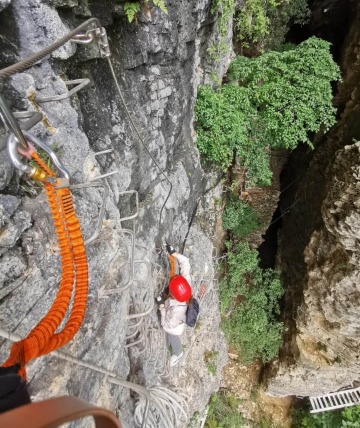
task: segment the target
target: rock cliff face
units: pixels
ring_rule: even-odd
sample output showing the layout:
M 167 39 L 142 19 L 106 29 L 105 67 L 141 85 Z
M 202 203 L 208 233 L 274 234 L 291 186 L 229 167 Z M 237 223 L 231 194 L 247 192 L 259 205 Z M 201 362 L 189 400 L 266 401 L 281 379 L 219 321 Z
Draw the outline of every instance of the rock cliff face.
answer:
M 113 372 L 117 377 L 146 386 L 162 385 L 174 390 L 181 387 L 189 403 L 188 415 L 203 410 L 212 392 L 218 389 L 221 369 L 226 360 L 226 344 L 219 330 L 218 296 L 213 284 L 213 249 L 211 239 L 216 218 L 214 199 L 221 191 L 215 177 L 205 174 L 200 165 L 198 153 L 194 146 L 192 124 L 194 102 L 198 84 L 206 78 L 210 61 L 206 54 L 209 44 L 216 39 L 216 16 L 210 12 L 211 1 L 167 1 L 168 16 L 154 7 L 139 14 L 137 23 L 129 24 L 123 10 L 123 2 L 75 0 L 1 0 L 0 5 L 0 65 L 4 67 L 50 44 L 89 17 L 98 17 L 107 31 L 114 67 L 129 110 L 150 153 L 167 175 L 173 186 L 168 199 L 169 185 L 147 152 L 133 133 L 123 105 L 118 98 L 108 65 L 94 45 L 84 47 L 69 43 L 41 62 L 1 83 L 1 88 L 13 111 L 42 111 L 45 119 L 30 131 L 54 148 L 70 173 L 73 184 L 88 182 L 93 176 L 119 170 L 102 183 L 110 189 L 100 236 L 86 248 L 90 272 L 88 307 L 84 323 L 75 338 L 62 350 L 70 355 Z M 57 245 L 44 193 L 14 171 L 2 150 L 0 154 L 0 271 L 0 323 L 2 328 L 24 337 L 46 313 L 55 297 L 60 275 Z M 166 238 L 180 249 L 186 237 L 185 254 L 191 258 L 194 292 L 198 292 L 202 280 L 207 284 L 207 292 L 201 303 L 201 315 L 198 327 L 184 334 L 185 358 L 176 370 L 169 370 L 167 352 L 155 309 L 149 310 L 140 327 L 127 318 L 128 314 L 146 311 L 153 303 L 153 295 L 166 285 L 168 268 L 165 254 L 159 252 L 159 241 Z M 35 400 L 65 393 L 117 410 L 131 427 L 137 425 L 133 418 L 135 400 L 129 389 L 110 384 L 103 374 L 51 356 L 45 356 L 31 363 L 28 368 L 30 391 Z M 85 239 L 92 235 L 99 215 L 104 189 L 92 187 L 74 191 L 74 199 Z M 67 92 L 65 81 L 89 77 L 91 84 L 69 100 L 41 103 L 37 98 Z M 205 350 L 216 354 L 217 375 L 210 374 L 203 357 Z M 134 231 L 131 221 L 124 222 L 120 219 L 136 212 L 135 195 L 120 193 L 129 190 L 138 191 L 139 207 Z M 99 288 L 125 290 L 106 298 L 99 298 Z M 0 350 L 1 360 L 6 358 L 11 343 L 3 339 Z M 95 158 L 95 152 L 112 148 L 112 152 Z M 224 72 L 228 60 L 225 56 L 219 67 L 219 73 Z M 131 245 L 135 229 L 134 255 Z M 126 347 L 142 337 L 138 344 Z M 134 273 L 130 264 L 135 260 Z
M 352 25 L 345 41 L 341 63 L 343 80 L 339 85 L 335 102 L 339 112 L 339 122 L 327 135 L 317 138 L 315 152 L 306 173 L 298 176 L 299 184 L 292 211 L 284 220 L 281 236 L 282 243 L 279 260 L 283 271 L 283 278 L 288 291 L 285 301 L 285 310 L 293 321 L 289 320 L 289 329 L 279 362 L 274 365 L 275 376 L 269 381 L 268 390 L 269 394 L 282 396 L 291 395 L 303 396 L 319 394 L 350 386 L 359 380 L 359 299 L 360 295 L 359 264 L 359 236 L 360 224 L 359 209 L 360 193 L 359 170 L 359 143 L 354 142 L 360 139 L 360 76 L 359 72 L 360 58 L 360 5 L 355 5 Z

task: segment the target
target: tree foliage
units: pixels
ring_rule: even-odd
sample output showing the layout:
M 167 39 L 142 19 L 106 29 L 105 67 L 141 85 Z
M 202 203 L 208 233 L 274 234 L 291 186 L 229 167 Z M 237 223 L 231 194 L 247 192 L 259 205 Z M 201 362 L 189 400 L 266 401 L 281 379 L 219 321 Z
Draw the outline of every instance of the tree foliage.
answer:
M 234 236 L 241 238 L 246 237 L 250 233 L 258 228 L 259 224 L 258 214 L 254 208 L 250 205 L 235 197 L 232 197 L 227 203 L 224 210 L 222 217 L 222 221 L 224 229 L 229 230 L 233 233 Z
M 256 47 L 257 51 L 262 51 L 266 48 L 280 48 L 284 41 L 285 35 L 292 24 L 303 25 L 307 23 L 310 15 L 310 11 L 307 4 L 307 0 L 247 0 L 242 6 L 235 17 L 236 36 L 240 42 L 242 47 L 246 48 L 251 46 Z
M 235 24 L 236 22 L 236 33 L 239 40 L 246 46 L 250 44 L 258 43 L 262 41 L 268 33 L 270 21 L 269 18 L 269 14 L 272 9 L 277 7 L 282 1 L 270 0 L 248 0 L 243 5 L 236 17 Z
M 292 412 L 292 426 L 295 428 L 344 428 L 360 428 L 360 407 L 358 404 L 357 406 L 353 406 L 342 409 L 336 410 L 313 414 L 311 414 L 307 411 L 303 409 L 297 409 Z
M 274 358 L 277 354 L 282 341 L 283 324 L 276 319 L 280 312 L 279 303 L 283 291 L 278 274 L 271 269 L 263 270 L 259 267 L 257 250 L 251 250 L 247 243 L 240 243 L 234 250 L 228 253 L 225 269 L 224 279 L 220 282 L 220 298 L 223 317 L 222 327 L 229 342 L 237 349 L 240 359 L 244 362 L 250 362 L 259 357 L 266 362 Z M 230 307 L 230 315 L 224 316 Z
M 339 79 L 339 68 L 333 60 L 329 50 L 330 44 L 323 40 L 313 37 L 293 49 L 282 52 L 269 52 L 257 58 L 237 57 L 230 67 L 230 77 L 249 90 L 251 103 L 257 107 L 259 114 L 259 122 L 263 124 L 258 130 L 257 137 L 264 141 L 268 141 L 272 148 L 295 148 L 300 141 L 312 145 L 308 137 L 308 132 L 318 132 L 322 124 L 326 130 L 335 123 L 335 115 L 336 111 L 332 105 L 332 90 L 330 82 Z
M 216 91 L 207 85 L 199 89 L 195 112 L 196 129 L 198 134 L 197 146 L 206 159 L 224 168 L 229 167 L 234 158 L 234 152 L 238 156 L 243 166 L 248 170 L 249 176 L 254 184 L 270 184 L 271 175 L 267 150 L 273 148 L 295 148 L 300 141 L 310 145 L 309 132 L 318 132 L 322 126 L 325 131 L 335 122 L 335 110 L 332 105 L 332 95 L 331 82 L 339 79 L 339 68 L 332 59 L 329 43 L 317 38 L 311 38 L 292 49 L 282 52 L 268 52 L 256 58 L 237 57 L 231 65 L 229 74 L 231 81 Z

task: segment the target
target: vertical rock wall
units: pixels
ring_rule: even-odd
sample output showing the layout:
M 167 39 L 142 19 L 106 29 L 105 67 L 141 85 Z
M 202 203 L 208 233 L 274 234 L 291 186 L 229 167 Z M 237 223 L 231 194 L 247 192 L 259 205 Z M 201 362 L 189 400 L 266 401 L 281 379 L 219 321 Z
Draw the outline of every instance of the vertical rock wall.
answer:
M 354 143 L 360 139 L 360 70 L 360 6 L 354 3 L 355 7 L 352 24 L 344 44 L 341 63 L 343 81 L 339 85 L 335 102 L 339 112 L 339 121 L 328 134 L 317 138 L 316 149 L 306 174 L 301 178 L 291 214 L 284 218 L 280 262 L 287 291 L 285 311 L 289 320 L 289 329 L 280 360 L 273 365 L 274 377 L 269 381 L 268 392 L 273 395 L 285 396 L 290 395 L 304 396 L 324 393 L 351 386 L 359 379 L 359 308 L 360 286 L 358 262 L 359 252 L 359 143 Z
M 79 46 L 69 43 L 38 64 L 2 83 L 1 88 L 13 110 L 43 112 L 46 118 L 31 131 L 56 150 L 64 165 L 68 168 L 74 184 L 86 182 L 97 175 L 118 170 L 117 174 L 108 178 L 109 195 L 100 237 L 87 248 L 90 273 L 88 306 L 84 323 L 76 337 L 62 350 L 69 354 L 112 371 L 119 377 L 145 385 L 183 386 L 189 399 L 189 414 L 204 408 L 211 393 L 218 388 L 220 371 L 226 359 L 225 341 L 218 328 L 219 316 L 216 291 L 211 291 L 213 275 L 211 234 L 217 216 L 213 199 L 220 191 L 215 178 L 204 174 L 193 141 L 192 118 L 197 85 L 206 74 L 206 49 L 216 35 L 215 16 L 210 13 L 210 0 L 194 1 L 167 1 L 168 16 L 155 7 L 140 12 L 137 23 L 129 24 L 124 14 L 123 2 L 75 0 L 14 0 L 0 2 L 0 63 L 4 67 L 33 52 L 48 45 L 91 16 L 99 17 L 108 34 L 114 68 L 129 109 L 150 152 L 174 186 L 160 218 L 160 212 L 169 192 L 169 185 L 145 149 L 134 136 L 124 108 L 119 99 L 106 61 L 101 59 L 96 46 Z M 0 154 L 0 227 L 0 326 L 24 337 L 48 310 L 55 296 L 60 276 L 57 247 L 44 192 L 13 170 L 2 150 Z M 185 254 L 191 257 L 195 292 L 199 289 L 201 279 L 207 281 L 208 292 L 203 300 L 199 328 L 187 332 L 183 339 L 186 355 L 177 372 L 161 378 L 159 367 L 150 364 L 149 352 L 156 362 L 161 359 L 165 349 L 160 337 L 159 321 L 154 308 L 146 318 L 147 352 L 141 354 L 142 345 L 125 349 L 125 336 L 131 333 L 126 317 L 129 312 L 142 311 L 154 293 L 167 284 L 166 257 L 157 251 L 160 239 L 167 239 L 180 249 L 186 236 Z M 76 366 L 52 355 L 33 361 L 28 368 L 30 390 L 34 400 L 64 394 L 74 395 L 121 412 L 132 427 L 134 400 L 128 389 L 110 385 L 103 374 Z M 129 266 L 131 247 L 129 233 L 124 234 L 123 228 L 132 226 L 119 220 L 135 211 L 134 197 L 119 195 L 128 189 L 139 192 L 139 214 L 136 224 L 135 259 L 153 263 L 151 274 L 143 262 L 136 264 L 133 283 L 124 292 L 99 300 L 99 288 L 124 287 L 131 274 Z M 91 188 L 73 191 L 75 204 L 85 238 L 90 237 L 95 227 L 102 200 L 103 189 Z M 35 98 L 66 92 L 65 81 L 85 77 L 91 80 L 90 85 L 70 99 L 39 104 Z M 213 351 L 217 356 L 217 376 L 210 375 L 203 358 L 204 350 Z M 2 339 L 0 351 L 1 359 L 6 359 L 10 343 Z M 112 148 L 112 154 L 95 157 L 94 152 Z M 192 220 L 197 208 L 202 221 Z M 228 60 L 224 57 L 223 71 Z

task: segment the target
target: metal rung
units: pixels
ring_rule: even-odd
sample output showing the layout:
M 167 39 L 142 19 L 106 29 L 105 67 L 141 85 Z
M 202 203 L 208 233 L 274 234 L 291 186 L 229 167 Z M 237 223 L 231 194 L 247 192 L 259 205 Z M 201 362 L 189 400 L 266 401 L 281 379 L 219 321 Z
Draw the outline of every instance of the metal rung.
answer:
M 76 85 L 76 86 L 67 92 L 59 95 L 55 95 L 43 97 L 36 97 L 35 100 L 38 103 L 43 103 L 63 100 L 69 98 L 76 93 L 85 87 L 90 83 L 90 79 L 86 78 L 82 79 L 78 79 L 66 81 L 64 81 L 65 85 L 68 86 Z
M 134 213 L 128 216 L 120 218 L 120 222 L 124 222 L 123 221 L 135 219 L 137 216 L 138 218 L 139 210 L 139 201 L 138 192 L 135 190 L 130 190 L 128 191 L 120 192 L 119 195 L 119 197 L 125 195 L 135 195 L 135 203 L 136 209 Z
M 19 122 L 19 128 L 25 131 L 28 131 L 41 121 L 43 118 L 43 114 L 39 112 L 31 111 L 25 111 L 23 112 L 14 112 L 13 115 L 15 118 L 20 120 L 22 119 L 26 119 L 25 121 L 21 122 Z M 7 134 L 0 138 L 0 151 L 4 150 L 6 147 L 9 134 L 7 132 Z

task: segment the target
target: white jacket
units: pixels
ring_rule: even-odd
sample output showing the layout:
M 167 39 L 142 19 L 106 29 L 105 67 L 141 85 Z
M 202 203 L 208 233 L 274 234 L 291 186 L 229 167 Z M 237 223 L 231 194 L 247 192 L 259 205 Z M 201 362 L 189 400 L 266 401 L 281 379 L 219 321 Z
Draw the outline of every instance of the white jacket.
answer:
M 179 336 L 184 332 L 186 325 L 186 318 L 187 304 L 184 302 L 180 302 L 175 299 L 169 298 L 165 301 L 164 307 L 160 309 L 161 313 L 161 324 L 165 331 L 170 334 L 174 335 Z

